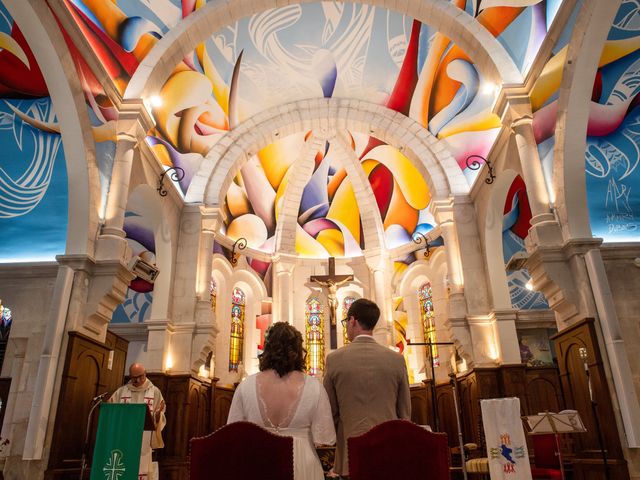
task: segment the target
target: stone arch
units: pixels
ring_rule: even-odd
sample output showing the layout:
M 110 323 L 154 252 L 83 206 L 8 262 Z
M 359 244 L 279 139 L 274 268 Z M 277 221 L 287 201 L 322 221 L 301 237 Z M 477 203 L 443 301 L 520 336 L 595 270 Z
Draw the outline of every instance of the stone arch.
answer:
M 431 282 L 436 316 L 436 330 L 441 338 L 443 332 L 447 330 L 446 306 L 447 298 L 447 288 L 446 279 L 447 265 L 446 254 L 442 247 L 433 252 L 428 260 L 422 259 L 415 262 L 408 268 L 398 284 L 397 293 L 403 298 L 405 310 L 408 316 L 408 327 L 407 331 L 408 337 L 418 342 L 424 341 L 418 301 L 417 290 L 427 281 Z M 413 352 L 409 362 L 421 368 L 427 366 L 425 361 L 427 354 L 425 347 L 413 347 Z M 442 373 L 436 372 L 437 379 L 444 379 L 450 369 L 446 368 Z M 440 355 L 442 364 L 446 365 L 448 354 Z M 450 338 L 450 332 L 446 332 L 446 337 Z
M 288 104 L 284 106 L 270 109 L 258 115 L 254 121 L 248 122 L 231 131 L 216 144 L 206 157 L 190 186 L 185 199 L 189 202 L 200 202 L 210 205 L 222 205 L 227 191 L 236 173 L 253 154 L 263 147 L 288 135 L 302 131 L 317 130 L 321 137 L 335 139 L 343 155 L 346 150 L 339 127 L 370 133 L 386 143 L 396 146 L 413 164 L 425 180 L 430 190 L 432 199 L 448 198 L 451 193 L 458 194 L 468 194 L 469 186 L 453 157 L 443 148 L 431 134 L 414 121 L 398 113 L 380 106 L 360 101 L 329 99 L 312 99 Z M 366 248 L 379 248 L 383 243 L 381 220 L 370 187 L 364 178 L 352 178 L 356 190 L 360 190 L 359 202 L 363 223 Z M 355 156 L 347 159 L 357 177 Z M 249 248 L 251 256 L 259 258 L 266 254 Z M 295 222 L 292 212 L 288 217 L 280 217 L 278 221 Z M 301 112 L 305 112 L 305 118 L 301 118 Z
M 100 211 L 100 184 L 92 130 L 75 67 L 61 32 L 48 6 L 43 2 L 35 2 L 24 1 L 6 3 L 7 9 L 25 36 L 43 74 L 45 82 L 53 103 L 61 133 L 68 179 L 68 214 L 67 237 L 65 254 L 84 254 L 93 255 L 95 238 L 95 233 L 98 227 Z
M 553 183 L 556 194 L 555 201 L 565 240 L 572 238 L 592 238 L 587 204 L 585 164 L 586 134 L 590 113 L 593 82 L 602 53 L 602 48 L 621 1 L 613 0 L 609 2 L 585 2 L 580 12 L 568 47 L 567 58 L 563 67 L 563 77 L 559 93 L 553 168 Z
M 212 33 L 243 18 L 262 11 L 275 8 L 282 5 L 281 0 L 264 0 L 258 3 L 252 0 L 235 0 L 231 2 L 215 1 L 209 3 L 184 19 L 158 42 L 144 59 L 133 76 L 124 94 L 124 98 L 147 98 L 159 91 L 175 66 L 199 44 L 206 41 Z M 437 29 L 446 29 L 448 36 L 474 60 L 484 77 L 495 84 L 522 84 L 522 76 L 503 46 L 483 27 L 474 18 L 450 3 L 436 0 L 426 0 L 419 2 L 404 2 L 400 6 L 396 0 L 372 0 L 366 1 L 356 0 L 356 2 L 390 9 L 416 19 Z M 297 3 L 310 3 L 315 0 L 303 0 Z
M 225 280 L 228 286 L 224 298 L 219 295 L 216 310 L 219 315 L 217 322 L 219 329 L 215 344 L 215 355 L 216 375 L 220 380 L 221 385 L 240 381 L 239 375 L 234 372 L 228 372 L 229 345 L 230 325 L 228 321 L 228 317 L 231 310 L 231 295 L 233 288 L 237 287 L 241 289 L 245 295 L 245 315 L 243 359 L 244 373 L 248 374 L 257 373 L 257 360 L 250 350 L 255 341 L 256 330 L 255 325 L 255 316 L 260 313 L 261 302 L 268 298 L 266 287 L 258 275 L 254 272 L 241 260 L 238 266 Z M 218 262 L 220 258 L 215 258 L 214 263 Z
M 518 175 L 516 171 L 508 169 L 500 173 L 493 185 L 488 204 L 485 222 L 485 258 L 489 280 L 489 290 L 491 294 L 494 310 L 508 310 L 512 308 L 503 256 L 503 247 L 502 234 L 504 203 L 511 184 Z

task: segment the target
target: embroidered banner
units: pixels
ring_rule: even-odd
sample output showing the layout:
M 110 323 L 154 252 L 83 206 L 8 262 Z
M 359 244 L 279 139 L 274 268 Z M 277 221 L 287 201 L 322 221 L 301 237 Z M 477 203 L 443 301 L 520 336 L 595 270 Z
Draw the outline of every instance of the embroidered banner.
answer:
M 531 480 L 532 478 L 525 435 L 520 415 L 520 403 L 518 398 L 501 398 L 501 399 L 481 400 L 481 406 L 489 463 L 491 480 Z

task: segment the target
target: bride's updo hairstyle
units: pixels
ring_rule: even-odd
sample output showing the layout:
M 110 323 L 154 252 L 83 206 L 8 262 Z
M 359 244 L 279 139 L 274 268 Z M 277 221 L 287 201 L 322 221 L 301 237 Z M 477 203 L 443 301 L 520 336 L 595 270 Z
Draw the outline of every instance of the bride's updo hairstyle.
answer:
M 294 327 L 286 322 L 277 322 L 269 326 L 265 334 L 264 347 L 263 353 L 259 357 L 259 371 L 273 369 L 282 377 L 293 370 L 304 371 L 305 367 L 305 360 L 306 352 L 303 348 L 303 341 L 301 333 Z

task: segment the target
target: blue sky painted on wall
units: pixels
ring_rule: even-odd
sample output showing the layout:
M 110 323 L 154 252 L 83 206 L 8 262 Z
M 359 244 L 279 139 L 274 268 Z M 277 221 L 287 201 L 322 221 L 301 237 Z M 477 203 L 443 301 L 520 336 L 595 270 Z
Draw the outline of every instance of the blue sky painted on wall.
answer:
M 31 116 L 50 122 L 55 118 L 50 97 L 36 100 L 22 100 L 0 99 L 0 230 L 2 234 L 0 245 L 0 262 L 21 261 L 54 260 L 55 256 L 65 252 L 68 206 L 67 175 L 60 135 L 41 132 L 24 123 L 9 106 L 10 105 Z

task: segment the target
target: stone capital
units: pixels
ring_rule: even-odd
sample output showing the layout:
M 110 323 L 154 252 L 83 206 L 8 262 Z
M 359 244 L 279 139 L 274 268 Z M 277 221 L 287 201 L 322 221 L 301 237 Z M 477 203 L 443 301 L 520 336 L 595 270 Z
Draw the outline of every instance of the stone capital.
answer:
M 454 209 L 454 199 L 451 197 L 439 200 L 432 200 L 430 209 L 439 225 L 440 224 L 453 221 Z
M 144 103 L 141 99 L 124 99 L 120 105 L 119 114 L 117 124 L 117 130 L 118 140 L 133 139 L 137 142 L 144 139 L 148 131 L 154 127 L 155 122 Z
M 524 86 L 504 86 L 503 87 L 495 104 L 493 110 L 494 113 L 503 119 L 503 124 L 508 125 L 512 125 L 520 119 L 532 118 L 532 112 L 529 94 Z
M 199 208 L 201 214 L 202 224 L 202 231 L 208 233 L 214 233 L 217 229 L 221 218 L 220 209 L 217 207 L 200 205 Z

